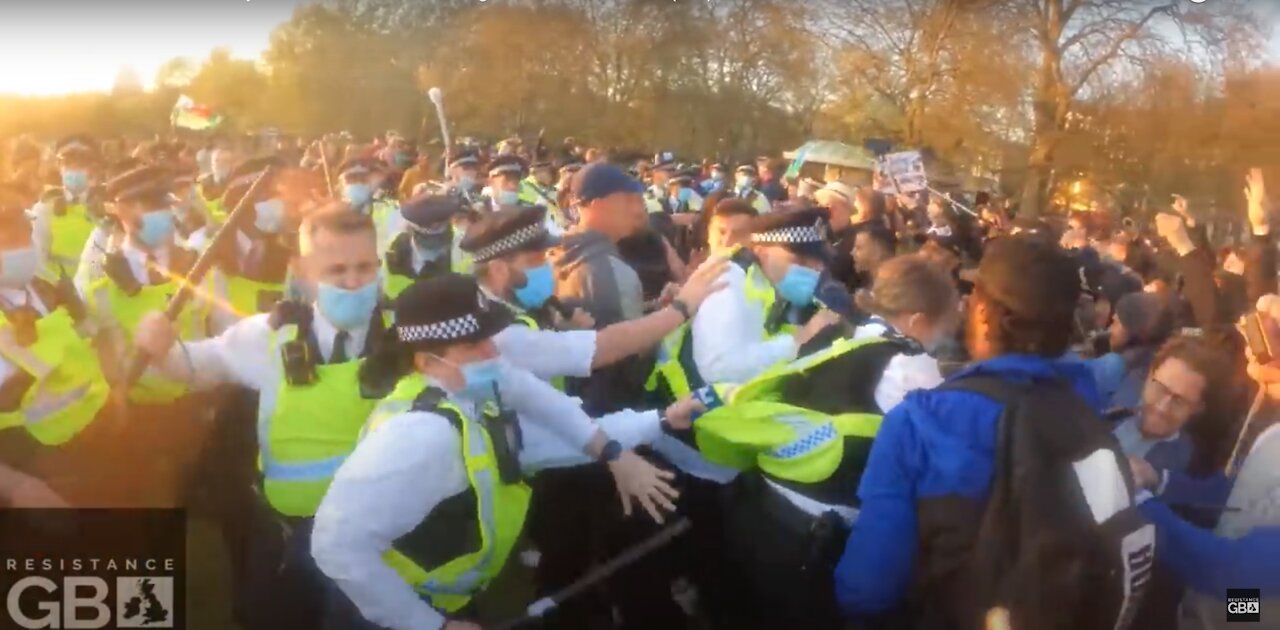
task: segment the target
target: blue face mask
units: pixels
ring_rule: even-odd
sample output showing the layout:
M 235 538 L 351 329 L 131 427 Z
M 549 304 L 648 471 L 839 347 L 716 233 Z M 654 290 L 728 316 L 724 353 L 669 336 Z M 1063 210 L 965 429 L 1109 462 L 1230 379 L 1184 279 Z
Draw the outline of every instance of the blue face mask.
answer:
M 475 185 L 475 177 L 469 174 L 459 176 L 458 181 L 458 186 L 464 190 L 472 190 Z
M 473 401 L 484 401 L 492 399 L 501 377 L 502 370 L 499 360 L 495 358 L 472 362 L 462 365 L 455 364 L 436 355 L 442 361 L 459 369 L 462 375 L 464 383 L 462 389 L 456 393 L 463 397 Z
M 35 247 L 27 247 L 21 249 L 17 249 L 0 252 L 0 286 L 11 288 L 23 288 L 30 282 L 35 275 L 39 264 L 39 260 Z
M 392 161 L 397 168 L 406 168 L 412 165 L 412 159 L 409 154 L 400 152 L 394 155 Z
M 550 265 L 545 263 L 536 267 L 530 268 L 525 271 L 526 281 L 523 287 L 515 289 L 514 293 L 516 300 L 526 309 L 537 309 L 544 305 L 553 294 L 555 285 L 553 273 Z
M 270 234 L 278 233 L 283 226 L 284 212 L 284 202 L 278 198 L 255 203 L 255 225 L 260 231 Z
M 149 248 L 156 248 L 171 240 L 174 231 L 175 219 L 174 214 L 168 208 L 146 212 L 141 216 L 139 229 L 137 236 L 141 243 Z
M 373 190 L 370 185 L 362 183 L 347 184 L 344 190 L 344 198 L 353 206 L 358 208 L 366 205 L 373 199 Z
M 89 185 L 89 179 L 86 171 L 69 169 L 62 172 L 62 182 L 65 189 L 74 194 L 78 194 L 87 190 Z
M 792 264 L 776 288 L 780 296 L 794 306 L 803 307 L 811 304 L 820 278 L 820 272 L 800 265 Z
M 722 172 L 715 171 L 717 172 L 712 172 L 711 176 L 711 180 L 718 182 L 722 182 L 725 178 L 725 174 Z
M 496 193 L 493 200 L 499 205 L 508 206 L 513 205 L 517 205 L 519 201 L 519 193 L 515 191 L 510 191 L 504 190 Z
M 378 284 L 375 280 L 353 291 L 322 282 L 317 285 L 317 304 L 322 314 L 340 330 L 354 330 L 368 324 L 378 300 Z

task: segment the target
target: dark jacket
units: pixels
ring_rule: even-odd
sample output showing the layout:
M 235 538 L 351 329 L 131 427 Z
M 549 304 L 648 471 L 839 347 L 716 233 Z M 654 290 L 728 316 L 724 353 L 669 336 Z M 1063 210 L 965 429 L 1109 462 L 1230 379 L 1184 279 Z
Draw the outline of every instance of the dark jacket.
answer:
M 617 248 L 604 234 L 592 230 L 565 235 L 560 250 L 554 252 L 551 260 L 556 276 L 556 295 L 568 308 L 581 307 L 595 319 L 597 329 L 642 316 L 644 299 L 641 280 L 636 272 L 621 258 Z M 591 377 L 584 379 L 572 379 L 568 385 L 568 392 L 581 398 L 589 415 L 597 416 L 639 405 L 643 398 L 643 388 L 653 364 L 653 356 L 629 358 L 607 367 L 595 370 Z

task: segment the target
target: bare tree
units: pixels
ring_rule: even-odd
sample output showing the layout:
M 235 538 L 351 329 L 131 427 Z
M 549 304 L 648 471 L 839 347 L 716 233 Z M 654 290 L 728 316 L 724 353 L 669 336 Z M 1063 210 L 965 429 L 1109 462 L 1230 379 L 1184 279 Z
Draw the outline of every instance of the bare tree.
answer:
M 1140 65 L 1153 56 L 1179 53 L 1212 58 L 1256 47 L 1261 31 L 1250 27 L 1244 12 L 1232 3 L 1184 6 L 1175 2 L 1150 0 L 1018 0 L 1009 5 L 1011 19 L 1025 23 L 1039 62 L 1030 94 L 1033 119 L 1028 175 L 1023 188 L 1021 212 L 1035 217 L 1043 208 L 1055 152 L 1069 130 L 1069 123 L 1079 101 L 1091 93 L 1106 93 L 1110 80 L 1123 75 L 1126 66 Z

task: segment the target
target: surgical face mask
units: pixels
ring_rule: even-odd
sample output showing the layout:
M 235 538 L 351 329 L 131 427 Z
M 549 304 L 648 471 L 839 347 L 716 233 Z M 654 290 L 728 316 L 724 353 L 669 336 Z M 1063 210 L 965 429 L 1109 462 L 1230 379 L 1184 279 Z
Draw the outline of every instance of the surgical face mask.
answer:
M 549 263 L 544 264 L 534 267 L 525 270 L 525 283 L 522 287 L 515 289 L 514 294 L 517 301 L 526 309 L 537 309 L 543 306 L 553 294 L 555 285 L 553 272 Z
M 725 173 L 717 171 L 713 171 L 710 177 L 712 181 L 718 182 L 722 182 L 725 178 Z
M 517 205 L 519 201 L 519 193 L 515 191 L 503 190 L 495 192 L 494 201 L 499 205 L 507 206 L 512 205 Z
M 406 168 L 412 165 L 413 160 L 408 153 L 398 152 L 393 157 L 393 164 L 399 168 Z
M 35 275 L 39 264 L 38 254 L 33 246 L 0 252 L 0 286 L 17 289 L 25 287 Z
M 820 279 L 820 273 L 816 270 L 792 263 L 788 268 L 786 273 L 776 287 L 780 296 L 794 306 L 803 307 L 811 304 Z
M 78 194 L 87 190 L 89 185 L 88 173 L 86 171 L 77 169 L 67 169 L 62 172 L 62 180 L 64 188 L 68 191 L 74 194 Z
M 464 190 L 472 190 L 475 186 L 475 179 L 473 175 L 469 174 L 464 174 L 459 176 L 458 181 L 458 186 Z
M 280 199 L 272 199 L 255 203 L 255 226 L 264 233 L 273 234 L 280 232 L 283 226 L 284 214 L 284 202 Z
M 464 383 L 462 389 L 456 393 L 465 398 L 475 401 L 482 401 L 491 399 L 494 395 L 502 373 L 500 361 L 496 358 L 476 361 L 462 365 L 456 364 L 436 355 L 441 361 L 456 368 L 461 372 Z
M 149 248 L 156 248 L 170 241 L 174 232 L 175 216 L 168 207 L 147 212 L 141 215 L 139 229 L 136 235 L 142 244 Z
M 219 166 L 215 165 L 212 169 L 212 175 L 217 182 L 225 182 L 229 177 L 231 169 L 225 166 Z
M 691 189 L 685 188 L 681 188 L 671 197 L 671 201 L 675 204 L 680 205 L 678 204 L 688 203 L 691 197 L 692 192 Z
M 344 192 L 344 197 L 351 205 L 358 208 L 366 205 L 373 199 L 373 190 L 370 185 L 363 183 L 354 183 L 345 185 Z
M 328 283 L 320 282 L 317 286 L 317 304 L 322 314 L 339 329 L 352 330 L 360 328 L 368 324 L 378 300 L 378 282 L 375 280 L 355 290 L 348 290 Z
M 735 180 L 736 186 L 739 190 L 744 190 L 752 188 L 754 184 L 754 178 L 748 175 L 741 174 L 736 176 Z

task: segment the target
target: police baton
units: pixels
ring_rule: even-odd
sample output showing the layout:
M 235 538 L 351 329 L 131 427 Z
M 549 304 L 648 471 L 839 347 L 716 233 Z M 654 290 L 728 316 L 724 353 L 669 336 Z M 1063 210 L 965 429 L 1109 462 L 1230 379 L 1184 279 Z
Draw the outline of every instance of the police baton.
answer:
M 529 605 L 524 615 L 493 626 L 483 626 L 488 630 L 511 630 L 536 620 L 555 609 L 563 602 L 593 587 L 619 570 L 628 566 L 657 549 L 665 545 L 691 527 L 691 522 L 687 516 L 677 521 L 604 563 L 596 567 L 563 589 L 547 597 L 542 598 Z
M 227 220 L 211 238 L 206 248 L 200 254 L 181 282 L 181 287 L 169 300 L 165 309 L 165 317 L 171 321 L 175 321 L 192 297 L 193 287 L 201 283 L 214 264 L 219 251 L 235 232 L 241 215 L 253 206 L 250 202 L 274 170 L 274 166 L 267 166 L 256 178 L 236 205 L 228 215 Z M 149 358 L 135 348 L 131 353 L 126 363 L 127 368 L 123 391 L 127 392 L 138 380 L 146 370 Z
M 440 127 L 442 141 L 444 145 L 444 165 L 443 174 L 446 181 L 448 178 L 450 155 L 453 150 L 447 122 L 444 110 L 443 97 L 443 91 L 438 87 L 431 87 L 428 91 L 428 97 L 432 102 L 436 110 L 438 122 Z

